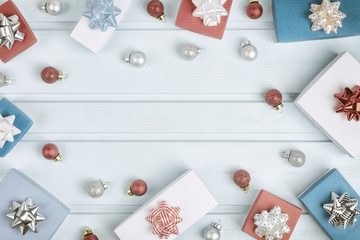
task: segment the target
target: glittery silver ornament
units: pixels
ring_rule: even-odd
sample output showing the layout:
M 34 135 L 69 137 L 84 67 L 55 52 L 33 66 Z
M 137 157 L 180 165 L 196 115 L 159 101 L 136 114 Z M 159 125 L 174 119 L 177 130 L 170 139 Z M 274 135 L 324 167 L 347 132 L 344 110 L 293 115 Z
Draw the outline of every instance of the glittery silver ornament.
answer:
M 110 183 L 99 180 L 100 181 L 96 181 L 89 183 L 88 188 L 88 194 L 93 198 L 98 198 L 102 196 L 105 190 L 109 187 Z
M 58 0 L 51 0 L 46 3 L 43 3 L 41 6 L 41 10 L 48 13 L 52 15 L 57 15 L 61 13 L 62 9 L 62 3 Z
M 187 44 L 183 46 L 181 50 L 181 53 L 184 59 L 190 61 L 195 59 L 201 52 L 201 48 L 200 48 L 193 44 Z
M 258 54 L 257 48 L 252 45 L 248 39 L 244 38 L 241 43 L 241 48 L 242 46 L 241 53 L 241 57 L 245 60 L 251 62 L 249 61 L 253 61 L 257 58 Z
M 205 240 L 220 240 L 221 236 L 221 233 L 220 233 L 222 226 L 221 227 L 221 222 L 220 219 L 217 223 L 213 224 L 213 226 L 206 228 L 204 232 L 204 236 Z
M 129 63 L 135 67 L 139 68 L 145 66 L 146 62 L 147 61 L 146 56 L 143 52 L 138 51 L 136 52 L 131 53 L 128 57 L 124 58 L 124 61 L 128 63 Z
M 287 151 L 280 153 L 281 157 L 288 159 L 289 163 L 293 166 L 296 167 L 300 167 L 304 165 L 306 161 L 306 157 L 304 153 L 302 151 L 298 150 L 290 150 L 292 151 Z
M 6 77 L 3 73 L 0 72 L 0 87 L 13 84 L 14 81 L 10 78 Z

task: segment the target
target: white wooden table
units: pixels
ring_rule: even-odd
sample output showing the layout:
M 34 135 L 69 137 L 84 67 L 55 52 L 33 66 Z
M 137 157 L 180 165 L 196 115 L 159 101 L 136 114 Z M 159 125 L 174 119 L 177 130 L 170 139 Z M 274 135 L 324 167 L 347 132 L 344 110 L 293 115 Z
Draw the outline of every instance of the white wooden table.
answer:
M 85 0 L 62 0 L 66 4 L 64 14 L 54 17 L 38 10 L 39 0 L 14 0 L 36 33 L 38 40 L 36 45 L 7 64 L 0 63 L 0 70 L 16 79 L 16 85 L 0 88 L 0 97 L 6 97 L 13 101 L 35 121 L 32 129 L 8 156 L 0 161 L 0 175 L 4 175 L 11 168 L 17 168 L 33 179 L 71 208 L 71 212 L 53 239 L 80 240 L 83 225 L 89 225 L 102 240 L 117 240 L 113 230 L 117 225 L 155 194 L 189 168 L 194 168 L 221 204 L 177 239 L 202 240 L 202 230 L 221 218 L 223 225 L 222 240 L 253 239 L 241 231 L 241 225 L 259 189 L 263 188 L 303 208 L 297 197 L 301 192 L 329 168 L 337 167 L 357 191 L 360 192 L 360 179 L 356 170 L 360 169 L 360 159 L 350 159 L 312 124 L 292 103 L 297 95 L 336 54 L 347 50 L 360 60 L 359 37 L 331 40 L 281 44 L 275 44 L 270 2 L 263 0 L 264 14 L 260 20 L 249 20 L 245 14 L 246 0 L 234 1 L 225 37 L 220 41 L 178 29 L 174 25 L 180 0 L 164 0 L 168 21 L 165 25 L 146 15 L 147 0 L 135 0 L 117 31 L 99 55 L 94 55 L 71 38 L 69 34 L 82 14 Z M 305 210 L 293 234 L 293 240 L 328 239 Z M 285 112 L 281 115 L 263 102 L 263 93 L 270 88 L 277 88 L 283 92 Z M 288 149 L 300 149 L 306 153 L 308 160 L 306 165 L 298 170 L 279 157 L 280 152 Z M 49 64 L 67 72 L 69 79 L 50 85 L 41 82 L 40 71 Z M 252 175 L 251 190 L 247 195 L 240 191 L 231 180 L 233 172 L 241 168 L 248 170 Z M 113 183 L 101 199 L 92 199 L 86 193 L 86 183 L 99 178 Z M 253 63 L 244 62 L 239 55 L 240 41 L 245 36 L 259 49 L 259 58 Z M 144 197 L 130 197 L 123 194 L 127 185 L 136 178 L 146 179 L 150 189 Z M 147 53 L 148 65 L 141 69 L 135 69 L 120 60 L 134 49 Z M 206 50 L 194 61 L 188 62 L 180 57 L 178 50 L 183 43 L 195 43 Z M 64 157 L 62 163 L 47 161 L 41 156 L 41 147 L 48 142 L 56 143 Z

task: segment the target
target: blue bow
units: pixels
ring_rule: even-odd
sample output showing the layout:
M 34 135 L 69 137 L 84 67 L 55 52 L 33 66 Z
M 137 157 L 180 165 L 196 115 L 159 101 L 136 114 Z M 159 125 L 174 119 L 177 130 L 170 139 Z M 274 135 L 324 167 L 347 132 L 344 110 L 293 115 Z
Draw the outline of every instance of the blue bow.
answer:
M 89 18 L 90 24 L 90 28 L 93 29 L 100 28 L 102 32 L 105 32 L 108 28 L 109 26 L 117 28 L 116 16 L 117 16 L 121 13 L 121 9 L 115 6 L 113 6 L 114 0 L 87 0 L 86 5 L 86 9 L 82 16 Z

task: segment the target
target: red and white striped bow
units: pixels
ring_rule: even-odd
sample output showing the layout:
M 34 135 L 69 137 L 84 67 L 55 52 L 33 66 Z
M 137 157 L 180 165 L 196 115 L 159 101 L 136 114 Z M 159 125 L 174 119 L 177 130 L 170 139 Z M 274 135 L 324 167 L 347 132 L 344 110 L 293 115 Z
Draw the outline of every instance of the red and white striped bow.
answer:
M 179 217 L 180 209 L 179 207 L 168 207 L 167 203 L 164 201 L 162 201 L 158 209 L 152 209 L 151 211 L 151 215 L 147 217 L 147 221 L 151 223 L 153 225 L 153 229 L 152 232 L 154 235 L 158 235 L 160 239 L 164 239 L 162 238 L 168 239 L 171 234 L 179 235 L 179 231 L 177 225 L 178 223 L 182 222 L 182 218 Z

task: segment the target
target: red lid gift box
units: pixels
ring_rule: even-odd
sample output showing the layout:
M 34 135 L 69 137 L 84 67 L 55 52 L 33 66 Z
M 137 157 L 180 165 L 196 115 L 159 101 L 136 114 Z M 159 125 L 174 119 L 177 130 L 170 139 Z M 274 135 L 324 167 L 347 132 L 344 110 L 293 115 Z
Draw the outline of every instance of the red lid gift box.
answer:
M 9 61 L 35 44 L 37 40 L 31 29 L 23 16 L 12 0 L 8 0 L 8 1 L 1 5 L 0 6 L 0 57 L 1 61 L 5 63 Z
M 248 213 L 248 214 L 242 226 L 242 231 L 255 238 L 255 239 L 262 240 L 274 239 L 289 240 L 300 217 L 302 213 L 302 209 L 262 189 L 259 193 Z
M 210 2 L 205 0 L 182 0 L 178 13 L 176 21 L 176 26 L 183 29 L 218 39 L 222 39 L 227 23 L 232 3 L 232 0 L 222 0 Z M 216 13 L 214 16 L 214 12 Z

